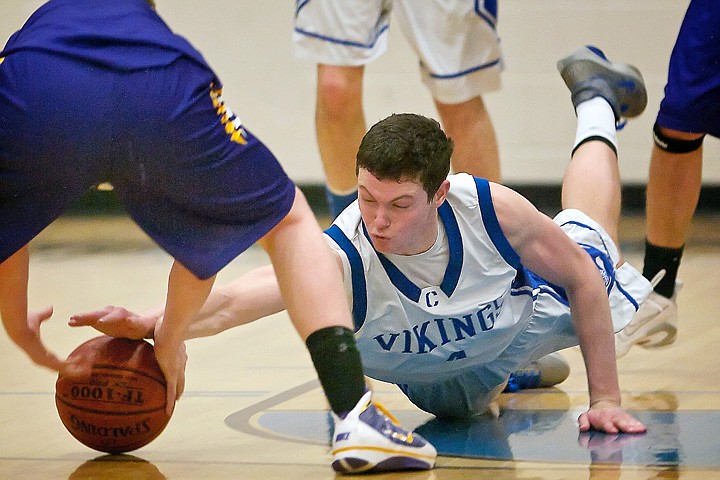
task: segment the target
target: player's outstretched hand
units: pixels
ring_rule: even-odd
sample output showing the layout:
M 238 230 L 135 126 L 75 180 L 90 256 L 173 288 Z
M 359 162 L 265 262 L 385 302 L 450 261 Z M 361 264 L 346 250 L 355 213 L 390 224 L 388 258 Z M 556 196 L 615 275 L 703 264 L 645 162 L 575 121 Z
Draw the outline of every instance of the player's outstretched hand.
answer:
M 122 307 L 107 306 L 102 309 L 90 312 L 74 315 L 70 318 L 68 324 L 73 327 L 86 326 L 90 326 L 108 336 L 135 339 L 151 338 L 153 334 L 156 322 L 156 318 L 137 314 Z
M 598 402 L 591 407 L 588 411 L 580 415 L 578 419 L 579 429 L 582 433 L 592 429 L 612 434 L 619 433 L 643 433 L 647 430 L 643 423 L 636 419 L 626 412 L 620 407 L 612 402 Z

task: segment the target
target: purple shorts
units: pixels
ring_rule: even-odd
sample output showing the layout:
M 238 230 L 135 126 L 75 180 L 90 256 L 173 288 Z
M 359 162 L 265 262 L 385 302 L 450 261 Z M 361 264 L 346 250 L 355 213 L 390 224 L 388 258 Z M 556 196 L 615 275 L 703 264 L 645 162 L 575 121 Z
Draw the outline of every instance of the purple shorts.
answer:
M 159 245 L 201 279 L 212 276 L 268 232 L 288 213 L 294 201 L 295 187 L 271 152 L 243 126 L 222 100 L 220 83 L 208 67 L 183 56 L 168 66 L 128 72 L 120 72 L 69 57 L 28 50 L 9 54 L 0 64 L 0 262 L 25 245 L 90 188 L 101 182 L 110 182 L 130 216 Z
M 715 0 L 692 0 L 684 18 L 669 63 L 668 81 L 665 88 L 665 96 L 661 103 L 657 119 L 658 124 L 663 127 L 690 133 L 706 133 L 720 138 L 720 40 L 720 3 Z

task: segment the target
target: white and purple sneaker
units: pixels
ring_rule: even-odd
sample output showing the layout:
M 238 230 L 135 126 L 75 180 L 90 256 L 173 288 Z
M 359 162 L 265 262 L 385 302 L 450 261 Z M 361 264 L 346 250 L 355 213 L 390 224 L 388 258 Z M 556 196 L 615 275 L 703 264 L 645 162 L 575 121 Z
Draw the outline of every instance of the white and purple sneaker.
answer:
M 413 470 L 425 470 L 433 468 L 437 454 L 436 449 L 419 435 L 402 429 L 395 418 L 380 405 L 372 402 L 372 392 L 367 391 L 355 407 L 342 419 L 333 414 L 335 425 L 332 446 L 333 461 L 332 466 L 335 471 L 345 474 L 387 472 Z

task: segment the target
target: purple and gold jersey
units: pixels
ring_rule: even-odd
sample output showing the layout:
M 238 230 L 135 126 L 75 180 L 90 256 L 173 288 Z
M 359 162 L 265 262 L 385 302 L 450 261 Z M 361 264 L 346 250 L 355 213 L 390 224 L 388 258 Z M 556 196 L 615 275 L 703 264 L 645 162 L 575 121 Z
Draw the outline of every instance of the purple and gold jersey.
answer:
M 10 37 L 0 57 L 6 56 L 18 51 L 31 50 L 57 54 L 64 57 L 121 71 L 131 71 L 166 66 L 183 56 L 207 66 L 202 56 L 185 38 L 173 33 L 160 17 L 145 0 L 50 0 L 33 13 L 20 30 Z
M 245 128 L 237 115 L 223 102 L 221 82 L 199 53 L 183 38 L 173 33 L 145 0 L 52 0 L 41 7 L 8 42 L 0 61 L 0 262 L 25 245 L 93 185 L 109 181 L 130 216 L 158 244 L 199 278 L 208 278 L 267 233 L 288 213 L 294 201 L 295 187 L 271 152 Z

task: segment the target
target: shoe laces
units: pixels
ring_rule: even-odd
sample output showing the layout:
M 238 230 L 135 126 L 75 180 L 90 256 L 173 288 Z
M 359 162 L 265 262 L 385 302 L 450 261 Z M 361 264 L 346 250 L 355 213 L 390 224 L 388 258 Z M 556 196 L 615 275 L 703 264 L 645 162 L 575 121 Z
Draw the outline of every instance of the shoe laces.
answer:
M 410 444 L 414 442 L 413 434 L 410 430 L 406 432 L 401 426 L 397 418 L 395 417 L 379 402 L 371 401 L 367 405 L 363 410 L 363 412 L 374 406 L 376 411 L 375 414 L 383 419 L 385 423 L 390 423 L 390 428 L 384 429 L 386 428 L 380 429 L 387 435 L 389 435 L 393 438 L 402 442 Z M 380 427 L 376 424 L 376 428 Z
M 399 422 L 396 417 L 394 417 L 390 411 L 380 403 L 378 402 L 372 402 L 367 406 L 373 405 L 384 415 L 393 423 L 398 426 L 399 426 Z

